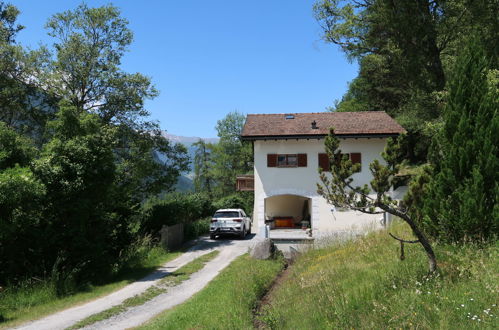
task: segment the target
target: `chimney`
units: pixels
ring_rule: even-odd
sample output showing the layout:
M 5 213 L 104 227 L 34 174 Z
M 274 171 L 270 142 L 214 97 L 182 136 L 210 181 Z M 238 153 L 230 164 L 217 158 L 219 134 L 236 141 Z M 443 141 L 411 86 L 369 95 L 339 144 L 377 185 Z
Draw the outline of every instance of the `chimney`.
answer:
M 318 129 L 316 121 L 314 120 L 311 124 L 311 128 L 314 129 Z

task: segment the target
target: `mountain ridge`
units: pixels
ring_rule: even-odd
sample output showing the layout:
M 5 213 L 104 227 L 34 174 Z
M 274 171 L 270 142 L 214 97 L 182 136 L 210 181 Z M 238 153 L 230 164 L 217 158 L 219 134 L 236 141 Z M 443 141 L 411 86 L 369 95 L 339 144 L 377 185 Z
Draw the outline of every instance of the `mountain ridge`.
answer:
M 187 144 L 192 144 L 200 140 L 200 139 L 206 142 L 207 143 L 217 143 L 219 139 L 220 138 L 204 138 L 193 136 L 186 136 L 176 135 L 168 133 L 165 131 L 161 131 L 161 135 L 170 141 L 183 144 L 187 146 Z
M 182 192 L 189 192 L 194 190 L 193 181 L 194 174 L 193 171 L 193 164 L 196 148 L 192 145 L 202 139 L 206 143 L 218 143 L 219 138 L 205 138 L 189 136 L 182 136 L 178 135 L 170 134 L 165 131 L 161 131 L 161 135 L 170 141 L 170 142 L 183 144 L 186 148 L 189 156 L 190 162 L 190 170 L 186 173 L 181 174 L 178 179 L 176 186 L 176 190 Z M 162 158 L 160 155 L 159 157 L 161 160 Z

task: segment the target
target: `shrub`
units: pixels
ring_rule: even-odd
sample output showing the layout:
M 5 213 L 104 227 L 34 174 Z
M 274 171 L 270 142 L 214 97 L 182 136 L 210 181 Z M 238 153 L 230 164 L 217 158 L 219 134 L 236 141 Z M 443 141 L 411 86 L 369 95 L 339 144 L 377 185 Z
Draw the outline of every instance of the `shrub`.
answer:
M 222 198 L 218 200 L 213 203 L 214 209 L 240 208 L 244 210 L 248 215 L 252 215 L 253 209 L 254 196 L 253 192 L 239 192 Z
M 206 217 L 206 218 L 194 221 L 186 224 L 184 228 L 184 238 L 187 240 L 196 238 L 203 234 L 205 234 L 209 232 L 210 224 L 211 217 Z
M 188 224 L 203 217 L 211 215 L 214 211 L 210 200 L 207 195 L 200 193 L 185 194 L 179 193 L 174 193 L 166 195 L 162 198 L 153 198 L 147 201 L 142 207 L 141 226 L 141 232 L 157 235 L 163 225 L 171 226 L 180 223 Z
M 39 273 L 44 269 L 40 260 L 43 256 L 42 250 L 43 242 L 40 238 L 40 232 L 43 227 L 42 203 L 45 193 L 45 187 L 35 178 L 29 168 L 16 167 L 0 171 L 0 284 L 5 284 L 9 279 L 25 277 L 35 273 Z

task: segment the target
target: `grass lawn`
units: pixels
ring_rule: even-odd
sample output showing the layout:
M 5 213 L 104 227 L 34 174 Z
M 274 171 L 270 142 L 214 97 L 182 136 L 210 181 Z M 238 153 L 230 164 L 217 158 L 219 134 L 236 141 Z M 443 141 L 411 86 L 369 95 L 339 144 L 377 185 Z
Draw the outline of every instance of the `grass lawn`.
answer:
M 80 291 L 68 296 L 60 297 L 56 295 L 52 284 L 48 282 L 43 282 L 36 285 L 31 285 L 14 289 L 6 289 L 0 293 L 0 328 L 11 327 L 26 321 L 40 318 L 49 314 L 77 305 L 90 301 L 122 288 L 127 285 L 145 276 L 153 271 L 160 265 L 181 255 L 181 252 L 167 252 L 159 248 L 152 248 L 140 262 L 118 275 L 108 283 L 103 285 L 89 285 Z
M 419 244 L 405 244 L 405 260 L 399 260 L 400 245 L 383 231 L 371 234 L 361 239 L 338 246 L 311 251 L 301 256 L 290 268 L 290 274 L 272 294 L 269 303 L 263 307 L 259 319 L 272 329 L 403 329 L 499 329 L 499 247 L 497 243 L 486 247 L 435 245 L 441 274 L 427 278 L 427 259 Z M 411 238 L 410 231 L 404 224 L 397 223 L 390 229 L 400 237 Z
M 186 302 L 161 314 L 140 328 L 145 329 L 253 329 L 253 311 L 258 301 L 284 266 L 283 260 L 255 260 L 247 255 L 243 255 L 235 260 L 202 290 Z

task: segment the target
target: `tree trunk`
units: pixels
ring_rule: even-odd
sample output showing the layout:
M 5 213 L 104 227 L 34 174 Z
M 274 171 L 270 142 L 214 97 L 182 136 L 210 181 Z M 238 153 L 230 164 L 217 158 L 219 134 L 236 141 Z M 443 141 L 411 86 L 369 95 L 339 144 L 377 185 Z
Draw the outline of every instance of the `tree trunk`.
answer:
M 434 273 L 437 269 L 437 264 L 436 257 L 434 253 L 433 249 L 430 243 L 426 237 L 416 224 L 410 217 L 403 213 L 399 211 L 382 204 L 377 206 L 381 208 L 381 209 L 391 214 L 399 217 L 402 219 L 410 226 L 420 243 L 423 247 L 427 255 L 429 264 L 429 272 L 430 274 Z

